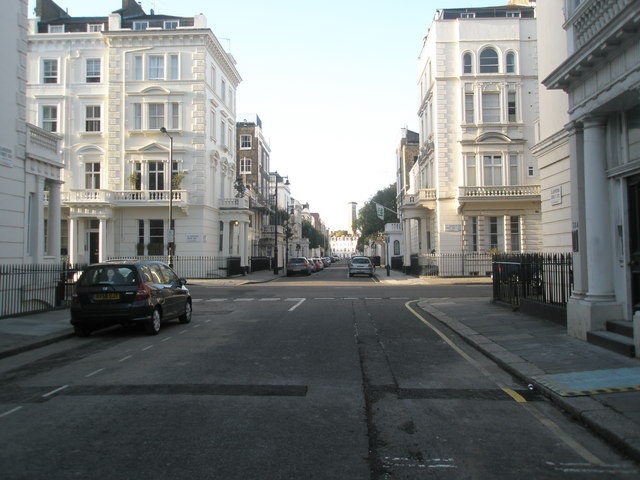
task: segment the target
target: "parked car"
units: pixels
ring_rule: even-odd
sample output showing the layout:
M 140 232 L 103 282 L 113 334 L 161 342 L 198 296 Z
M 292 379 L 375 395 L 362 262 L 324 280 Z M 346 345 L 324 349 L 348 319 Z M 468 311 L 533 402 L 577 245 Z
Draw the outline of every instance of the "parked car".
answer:
M 289 257 L 286 267 L 286 276 L 292 275 L 296 273 L 300 273 L 309 276 L 312 272 L 312 268 L 308 259 L 304 257 Z
M 349 259 L 348 266 L 348 273 L 350 277 L 357 274 L 365 274 L 369 276 L 369 277 L 373 277 L 374 273 L 374 268 L 372 263 L 369 257 L 361 256 L 354 256 Z
M 313 258 L 312 260 L 315 262 L 317 271 L 320 271 L 324 269 L 324 264 L 320 258 Z
M 321 259 L 325 267 L 329 267 L 331 265 L 331 261 L 330 257 L 321 257 Z
M 174 271 L 165 263 L 157 261 L 117 261 L 89 265 L 84 270 L 75 285 L 70 309 L 72 325 L 76 334 L 81 337 L 88 336 L 93 330 L 116 324 L 127 325 L 141 323 L 149 334 L 156 335 L 160 330 L 162 322 L 177 317 L 181 323 L 190 323 L 192 314 L 192 299 L 186 285 L 187 281 L 178 277 Z

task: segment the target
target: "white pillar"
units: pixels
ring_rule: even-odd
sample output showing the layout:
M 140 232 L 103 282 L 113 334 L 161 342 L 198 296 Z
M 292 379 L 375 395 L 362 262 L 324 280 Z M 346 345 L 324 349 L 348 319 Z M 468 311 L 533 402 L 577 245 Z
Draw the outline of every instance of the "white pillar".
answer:
M 106 247 L 107 243 L 106 239 L 107 233 L 107 219 L 104 217 L 99 217 L 99 255 L 98 259 L 100 263 L 106 260 Z
M 410 220 L 406 218 L 402 220 L 403 224 L 403 228 L 404 242 L 405 246 L 403 258 L 403 264 L 405 268 L 411 264 L 411 239 L 410 224 Z
M 583 298 L 587 290 L 587 272 L 588 272 L 585 240 L 586 236 L 585 223 L 586 225 L 585 208 L 584 171 L 584 149 L 583 130 L 581 125 L 577 123 L 571 123 L 564 127 L 569 132 L 570 164 L 570 173 L 572 189 L 571 196 L 572 233 L 573 253 L 573 298 Z
M 227 258 L 230 254 L 230 237 L 232 233 L 231 230 L 231 226 L 230 222 L 224 221 L 226 222 L 222 222 L 223 226 L 223 242 L 222 255 Z
M 610 300 L 614 298 L 612 260 L 611 255 L 612 249 L 610 215 L 610 203 L 608 183 L 606 172 L 606 133 L 604 119 L 595 117 L 584 120 L 584 175 L 586 238 L 586 249 L 589 266 L 587 299 L 600 300 Z
M 43 201 L 44 197 L 44 178 L 40 176 L 36 176 L 35 181 L 35 195 L 36 203 L 33 210 L 35 215 L 34 228 L 34 232 L 33 244 L 34 248 L 32 253 L 35 263 L 42 263 L 44 256 L 44 251 L 45 247 L 44 242 L 44 205 Z
M 49 231 L 47 248 L 49 256 L 60 258 L 60 244 L 61 237 L 60 233 L 61 223 L 61 202 L 60 183 L 56 182 L 50 182 L 48 212 L 48 227 Z
M 241 220 L 240 225 L 239 233 L 240 255 L 241 259 L 240 263 L 242 268 L 248 266 L 248 253 L 247 244 L 248 246 L 247 237 L 247 222 Z
M 68 217 L 68 252 L 69 262 L 72 266 L 78 263 L 77 252 L 77 247 L 78 243 L 77 238 L 77 224 L 78 220 L 74 217 Z

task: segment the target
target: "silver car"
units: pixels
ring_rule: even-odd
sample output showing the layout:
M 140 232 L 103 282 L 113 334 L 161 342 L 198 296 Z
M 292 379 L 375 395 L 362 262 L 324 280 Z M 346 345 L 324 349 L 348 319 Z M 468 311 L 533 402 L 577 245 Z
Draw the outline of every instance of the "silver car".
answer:
M 369 257 L 361 256 L 355 256 L 349 259 L 348 268 L 349 277 L 358 274 L 365 274 L 370 277 L 374 277 L 374 268 L 372 263 Z

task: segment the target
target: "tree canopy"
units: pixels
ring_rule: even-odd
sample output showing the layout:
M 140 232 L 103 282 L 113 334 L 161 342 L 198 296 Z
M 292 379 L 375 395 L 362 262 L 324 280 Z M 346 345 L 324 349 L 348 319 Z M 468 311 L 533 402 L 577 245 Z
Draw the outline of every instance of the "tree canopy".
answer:
M 309 239 L 309 244 L 310 248 L 317 248 L 319 247 L 325 249 L 327 248 L 327 244 L 326 237 L 322 233 L 312 226 L 311 222 L 303 219 L 302 222 L 302 236 Z
M 358 215 L 354 222 L 354 228 L 360 232 L 360 237 L 357 244 L 358 251 L 364 250 L 364 246 L 384 232 L 384 227 L 386 223 L 397 223 L 398 219 L 396 211 L 396 184 L 394 183 L 379 191 L 359 210 Z M 377 215 L 376 208 L 376 204 L 381 204 L 384 208 L 384 218 L 380 219 Z

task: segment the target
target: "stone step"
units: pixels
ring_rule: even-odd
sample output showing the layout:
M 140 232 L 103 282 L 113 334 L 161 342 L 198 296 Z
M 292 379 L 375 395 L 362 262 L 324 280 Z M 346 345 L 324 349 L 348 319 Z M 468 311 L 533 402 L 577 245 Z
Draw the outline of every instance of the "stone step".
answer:
M 629 321 L 607 321 L 606 327 L 607 331 L 615 333 L 628 337 L 633 338 L 633 323 Z
M 635 357 L 635 349 L 633 339 L 626 336 L 608 331 L 592 331 L 587 333 L 587 340 L 588 342 L 602 347 L 629 357 Z

